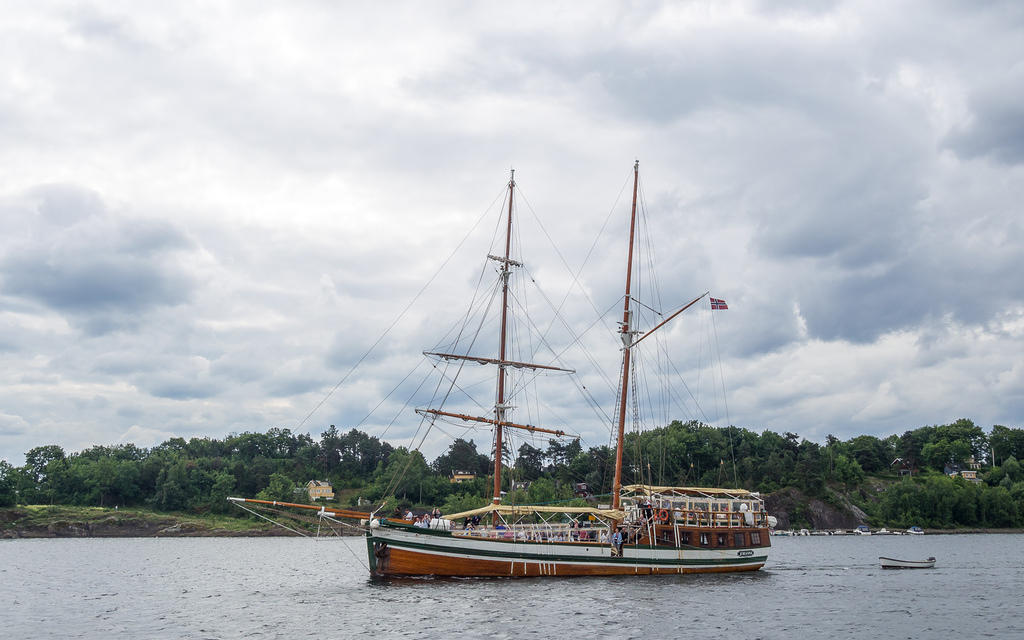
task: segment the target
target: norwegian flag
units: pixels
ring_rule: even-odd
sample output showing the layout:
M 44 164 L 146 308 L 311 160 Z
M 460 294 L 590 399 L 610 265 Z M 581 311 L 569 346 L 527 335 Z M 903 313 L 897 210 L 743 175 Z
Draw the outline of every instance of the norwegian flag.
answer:
M 728 306 L 725 300 L 722 299 L 710 298 L 711 310 L 727 310 Z

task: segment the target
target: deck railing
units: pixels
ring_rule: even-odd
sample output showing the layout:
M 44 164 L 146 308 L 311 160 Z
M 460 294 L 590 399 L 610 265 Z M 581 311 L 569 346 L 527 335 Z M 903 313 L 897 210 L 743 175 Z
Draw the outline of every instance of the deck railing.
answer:
M 525 541 L 548 542 L 578 542 L 607 543 L 610 535 L 608 526 L 574 526 L 569 523 L 519 523 L 511 526 L 498 527 L 484 526 L 464 529 L 454 528 L 451 534 L 459 536 Z M 758 527 L 766 527 L 766 514 L 762 512 L 753 514 L 753 525 L 747 525 L 744 512 L 676 511 L 672 512 L 666 524 L 690 528 L 737 528 L 753 526 Z M 657 509 L 654 517 L 658 516 Z

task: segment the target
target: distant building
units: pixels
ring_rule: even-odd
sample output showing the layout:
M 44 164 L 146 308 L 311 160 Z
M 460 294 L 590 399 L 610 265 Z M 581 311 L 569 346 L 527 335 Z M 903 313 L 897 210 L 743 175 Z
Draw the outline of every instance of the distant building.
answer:
M 972 469 L 973 470 L 961 470 L 953 475 L 954 477 L 958 475 L 966 480 L 970 482 L 977 483 L 982 482 L 977 476 L 977 471 Z
M 466 471 L 461 471 L 453 470 L 450 475 L 450 482 L 457 484 L 474 480 L 476 479 L 476 474 Z
M 975 470 L 981 470 L 981 463 L 974 459 L 973 454 L 968 460 L 968 468 Z
M 959 465 L 951 464 L 947 464 L 944 468 L 945 474 L 953 478 L 960 476 L 969 482 L 978 483 L 982 481 L 977 477 L 977 470 L 971 469 L 961 469 Z
M 529 481 L 514 481 L 512 484 L 512 491 L 525 491 L 529 489 L 531 482 Z
M 574 483 L 574 495 L 579 498 L 587 498 L 592 495 L 588 484 L 584 482 Z
M 328 481 L 314 480 L 310 480 L 305 487 L 310 499 L 314 501 L 320 499 L 328 500 L 334 498 L 333 486 Z
M 911 463 L 903 458 L 899 457 L 893 460 L 890 464 L 890 469 L 896 472 L 899 477 L 913 476 L 916 471 L 917 471 Z

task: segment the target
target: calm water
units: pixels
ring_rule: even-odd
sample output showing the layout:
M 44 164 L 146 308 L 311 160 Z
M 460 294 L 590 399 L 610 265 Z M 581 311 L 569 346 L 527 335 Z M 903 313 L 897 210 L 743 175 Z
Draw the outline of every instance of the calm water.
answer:
M 1024 535 L 976 535 L 970 536 L 773 538 L 773 554 L 767 569 L 753 574 L 706 576 L 499 580 L 411 580 L 376 582 L 367 579 L 363 539 L 76 539 L 0 541 L 0 638 L 346 638 L 377 632 L 381 638 L 433 636 L 504 638 L 547 638 L 562 634 L 574 638 L 656 638 L 673 637 L 798 638 L 827 636 L 877 638 L 977 637 L 1020 638 L 1024 632 Z M 879 555 L 916 559 L 938 557 L 936 570 L 882 571 L 876 562 Z

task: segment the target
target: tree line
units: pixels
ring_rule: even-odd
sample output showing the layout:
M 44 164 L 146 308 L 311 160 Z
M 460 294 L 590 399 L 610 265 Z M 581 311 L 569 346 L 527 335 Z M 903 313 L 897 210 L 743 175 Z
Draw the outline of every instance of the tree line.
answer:
M 28 450 L 21 468 L 0 460 L 0 505 L 43 504 L 144 506 L 158 511 L 233 512 L 225 497 L 233 495 L 299 502 L 307 498 L 298 488 L 311 479 L 329 480 L 349 507 L 363 500 L 377 505 L 386 498 L 402 508 L 437 506 L 449 513 L 483 505 L 491 499 L 493 466 L 490 445 L 482 453 L 473 440 L 457 439 L 431 463 L 419 452 L 392 445 L 355 429 L 344 432 L 332 425 L 317 438 L 283 429 L 229 435 L 224 438 L 172 438 L 148 450 L 131 444 L 92 447 L 72 454 L 53 444 Z M 967 418 L 943 425 L 926 426 L 883 438 L 863 434 L 844 441 L 830 435 L 823 444 L 802 439 L 795 433 L 758 432 L 736 427 L 718 428 L 690 420 L 626 436 L 623 453 L 624 482 L 692 486 L 738 487 L 768 493 L 789 487 L 828 500 L 844 494 L 880 522 L 897 525 L 1024 527 L 1024 480 L 1018 460 L 1024 453 L 1024 430 L 995 425 L 988 434 Z M 604 445 L 583 449 L 580 441 L 550 440 L 544 449 L 525 442 L 515 451 L 502 451 L 505 501 L 539 503 L 585 498 L 600 501 L 612 491 L 614 450 Z M 947 471 L 973 465 L 982 467 L 981 484 L 948 477 Z M 477 478 L 457 485 L 449 481 L 453 471 L 469 472 Z M 895 482 L 898 471 L 911 474 L 905 481 Z

